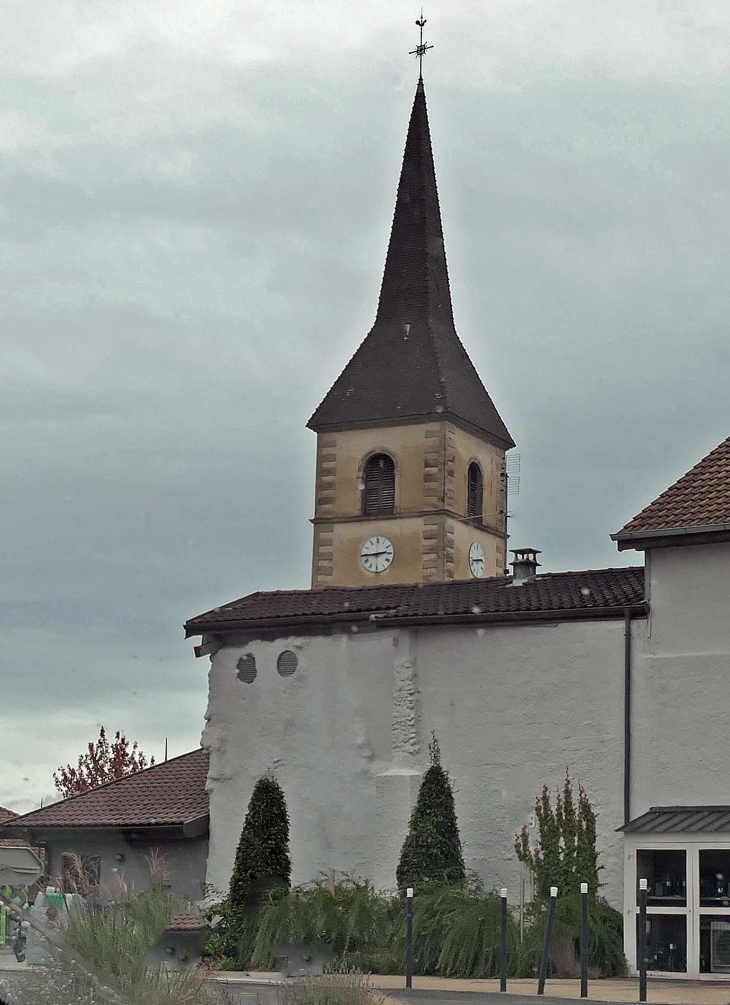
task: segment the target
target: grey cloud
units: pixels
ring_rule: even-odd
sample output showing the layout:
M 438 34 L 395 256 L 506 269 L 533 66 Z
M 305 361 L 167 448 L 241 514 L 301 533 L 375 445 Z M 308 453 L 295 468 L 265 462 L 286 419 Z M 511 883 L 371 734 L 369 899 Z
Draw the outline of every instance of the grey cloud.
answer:
M 2 288 L 0 515 L 4 532 L 0 612 L 4 642 L 0 670 L 0 802 L 24 809 L 49 792 L 51 770 L 77 753 L 102 721 L 159 750 L 167 732 L 178 751 L 197 744 L 205 705 L 205 661 L 195 661 L 180 628 L 185 618 L 250 591 L 308 585 L 314 441 L 303 425 L 373 321 L 413 86 L 411 7 L 378 0 L 360 10 L 318 0 L 299 10 L 259 4 L 243 19 L 233 4 L 148 3 L 13 5 L 0 78 L 0 284 Z M 487 10 L 458 0 L 432 15 L 427 90 L 458 330 L 519 446 L 522 490 L 513 500 L 512 543 L 542 547 L 546 569 L 636 562 L 633 553 L 617 553 L 607 536 L 730 431 L 726 385 L 730 353 L 726 280 L 728 202 L 725 55 L 730 16 L 725 4 L 536 2 L 499 1 Z M 37 726 L 32 754 L 20 754 L 19 742 Z

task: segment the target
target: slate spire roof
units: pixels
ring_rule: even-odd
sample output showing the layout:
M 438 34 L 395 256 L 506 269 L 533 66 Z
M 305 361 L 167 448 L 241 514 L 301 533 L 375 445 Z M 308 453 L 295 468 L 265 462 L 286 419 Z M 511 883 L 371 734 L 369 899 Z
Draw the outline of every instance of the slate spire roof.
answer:
M 423 419 L 442 413 L 467 421 L 507 448 L 515 445 L 462 344 L 455 330 L 423 81 L 419 79 L 411 115 L 375 324 L 307 424 L 316 431 L 350 426 Z

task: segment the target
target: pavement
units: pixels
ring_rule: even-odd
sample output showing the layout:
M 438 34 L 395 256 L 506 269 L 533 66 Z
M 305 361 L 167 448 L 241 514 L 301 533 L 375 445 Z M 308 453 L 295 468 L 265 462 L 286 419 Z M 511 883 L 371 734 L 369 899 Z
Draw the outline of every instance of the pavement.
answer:
M 510 1005 L 536 1005 L 537 983 L 535 979 L 509 980 L 507 996 L 499 993 L 499 981 L 426 977 L 413 977 L 413 990 L 405 990 L 403 976 L 372 975 L 373 988 L 383 992 L 388 999 L 401 1005 L 488 1005 L 507 1000 Z M 649 1005 L 728 1005 L 730 1001 L 730 981 L 699 981 L 648 979 L 648 999 Z M 612 1003 L 638 1002 L 638 978 L 623 979 L 602 979 L 589 982 L 589 1001 Z M 280 975 L 271 973 L 221 972 L 217 979 L 228 983 L 231 989 L 252 991 L 256 987 L 262 990 L 281 982 Z M 580 980 L 553 979 L 546 982 L 545 995 L 555 1005 L 566 1005 L 580 999 Z M 266 996 L 259 993 L 259 1000 L 263 1002 Z
M 495 1005 L 500 1001 L 513 1005 L 536 1005 L 537 983 L 535 979 L 509 980 L 507 995 L 500 994 L 498 980 L 481 980 L 427 977 L 414 977 L 412 990 L 405 990 L 403 975 L 372 975 L 372 985 L 391 1005 Z M 660 980 L 648 978 L 648 1004 L 653 1005 L 728 1005 L 730 1001 L 730 981 L 714 981 Z M 228 986 L 242 1005 L 276 1005 L 276 986 L 283 982 L 278 973 L 219 971 L 213 979 Z M 638 1002 L 638 979 L 595 979 L 589 982 L 589 1001 L 609 1003 Z M 580 982 L 576 980 L 553 979 L 546 982 L 545 997 L 550 999 L 552 1005 L 572 1005 L 580 996 Z M 27 964 L 18 964 L 13 955 L 0 952 L 0 981 L 4 973 L 18 973 L 27 969 Z

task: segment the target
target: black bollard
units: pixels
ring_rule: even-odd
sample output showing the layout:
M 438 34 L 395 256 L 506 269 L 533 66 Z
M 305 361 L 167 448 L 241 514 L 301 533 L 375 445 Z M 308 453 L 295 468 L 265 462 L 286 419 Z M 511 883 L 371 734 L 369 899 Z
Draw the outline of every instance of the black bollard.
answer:
M 581 883 L 580 894 L 581 909 L 580 963 L 581 973 L 581 989 L 580 994 L 581 998 L 588 998 L 588 883 Z
M 537 995 L 544 995 L 545 983 L 549 959 L 549 953 L 552 930 L 556 899 L 558 892 L 558 887 L 551 887 L 546 926 L 539 975 Z
M 506 993 L 507 989 L 507 889 L 503 888 L 501 891 L 501 911 L 500 918 L 501 930 L 500 953 L 500 992 Z
M 648 881 L 640 878 L 639 885 L 639 918 L 638 947 L 639 989 L 639 1002 L 647 1002 L 647 897 Z
M 406 989 L 412 989 L 413 965 L 413 897 L 414 893 L 413 888 L 406 889 Z

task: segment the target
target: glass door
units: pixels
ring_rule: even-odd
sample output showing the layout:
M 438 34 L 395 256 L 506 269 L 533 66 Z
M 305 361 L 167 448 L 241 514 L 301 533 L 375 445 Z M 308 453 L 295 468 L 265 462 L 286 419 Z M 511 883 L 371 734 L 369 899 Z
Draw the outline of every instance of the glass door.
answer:
M 695 916 L 697 920 L 698 970 L 699 974 L 730 975 L 730 848 L 699 847 L 696 851 L 696 898 L 698 902 Z
M 638 881 L 645 878 L 648 882 L 647 911 L 647 969 L 655 973 L 687 974 L 688 969 L 688 924 L 691 914 L 688 904 L 688 854 L 686 849 L 669 848 L 637 849 L 636 878 L 638 908 Z M 639 933 L 637 929 L 637 948 Z M 639 922 L 637 911 L 637 927 Z

